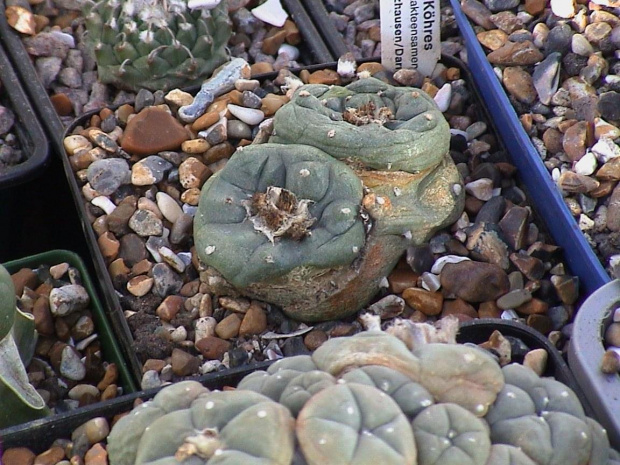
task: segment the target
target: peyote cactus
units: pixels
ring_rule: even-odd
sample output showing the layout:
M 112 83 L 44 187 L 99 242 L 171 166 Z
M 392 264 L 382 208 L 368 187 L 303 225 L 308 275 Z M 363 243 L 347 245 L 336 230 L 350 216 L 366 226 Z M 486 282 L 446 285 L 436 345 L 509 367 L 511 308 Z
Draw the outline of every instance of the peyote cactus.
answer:
M 204 184 L 194 222 L 194 237 L 198 256 L 207 267 L 202 281 L 213 284 L 213 293 L 231 292 L 226 283 L 242 294 L 279 305 L 290 317 L 303 321 L 320 321 L 344 317 L 357 311 L 372 298 L 407 246 L 423 243 L 437 230 L 453 222 L 462 211 L 464 203 L 462 181 L 448 153 L 450 135 L 447 123 L 431 98 L 418 89 L 393 87 L 373 78 L 365 78 L 344 88 L 308 84 L 296 90 L 290 102 L 275 112 L 273 135 L 268 143 L 242 147 L 232 156 L 227 165 Z
M 29 362 L 33 354 L 37 336 L 35 328 L 34 317 L 19 310 L 16 305 L 15 289 L 10 275 L 6 269 L 0 265 L 0 351 L 1 355 L 0 360 L 0 429 L 46 416 L 50 413 L 44 401 L 29 382 L 25 367 Z
M 476 347 L 452 344 L 430 343 L 417 348 L 404 359 L 398 358 L 408 350 L 405 344 L 395 337 L 381 331 L 369 331 L 352 337 L 330 339 L 311 355 L 294 357 L 275 362 L 267 371 L 254 372 L 242 380 L 235 391 L 210 391 L 193 381 L 182 382 L 163 389 L 154 399 L 138 407 L 114 426 L 108 440 L 108 451 L 111 465 L 220 464 L 361 465 L 369 464 L 428 465 L 581 465 L 608 464 L 615 453 L 611 450 L 604 430 L 593 420 L 586 417 L 573 392 L 557 381 L 538 377 L 531 369 L 515 364 L 501 368 L 488 353 Z M 440 355 L 444 357 L 441 370 L 434 368 Z M 457 390 L 463 394 L 442 399 Z M 387 350 L 384 358 L 377 346 Z M 487 402 L 482 410 L 479 402 Z
M 85 0 L 86 41 L 97 62 L 99 81 L 132 91 L 142 88 L 153 90 L 167 90 L 196 83 L 202 80 L 228 59 L 226 47 L 231 34 L 231 25 L 225 0 L 218 2 L 208 2 L 210 9 L 200 7 L 193 11 L 186 0 Z

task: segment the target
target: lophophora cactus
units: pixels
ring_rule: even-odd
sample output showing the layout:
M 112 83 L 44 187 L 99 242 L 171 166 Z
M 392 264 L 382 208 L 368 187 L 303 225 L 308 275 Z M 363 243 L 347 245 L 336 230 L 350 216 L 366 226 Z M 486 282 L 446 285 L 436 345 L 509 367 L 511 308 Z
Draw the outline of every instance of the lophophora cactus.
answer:
M 132 91 L 142 88 L 152 90 L 167 90 L 200 82 L 229 58 L 226 47 L 231 34 L 231 25 L 225 0 L 219 2 L 208 2 L 211 9 L 200 7 L 195 10 L 190 9 L 186 0 L 85 0 L 86 41 L 97 62 L 99 81 Z
M 276 112 L 270 142 L 239 148 L 226 166 L 204 183 L 194 224 L 195 251 L 207 268 L 202 278 L 216 294 L 236 290 L 245 295 L 279 305 L 288 316 L 301 321 L 319 321 L 347 317 L 369 302 L 408 245 L 422 244 L 437 230 L 453 222 L 461 214 L 464 204 L 464 192 L 459 174 L 448 153 L 450 136 L 448 124 L 432 99 L 419 89 L 394 87 L 374 78 L 364 78 L 345 87 L 306 84 L 295 91 L 290 102 Z
M 50 412 L 42 398 L 29 382 L 25 367 L 29 363 L 34 351 L 37 338 L 34 319 L 32 315 L 19 310 L 16 304 L 15 289 L 10 275 L 6 269 L 0 265 L 0 355 L 0 410 L 0 428 L 16 425 L 48 415 Z
M 515 364 L 500 367 L 488 353 L 474 346 L 437 343 L 425 344 L 411 351 L 397 338 L 382 331 L 369 331 L 352 337 L 330 339 L 311 355 L 287 358 L 276 362 L 265 371 L 257 371 L 245 377 L 234 391 L 211 391 L 190 380 L 163 389 L 155 397 L 118 421 L 107 440 L 111 465 L 216 464 L 241 463 L 271 465 L 373 464 L 398 465 L 607 465 L 613 455 L 604 428 L 585 415 L 576 395 L 566 386 L 552 379 L 541 378 L 528 368 Z

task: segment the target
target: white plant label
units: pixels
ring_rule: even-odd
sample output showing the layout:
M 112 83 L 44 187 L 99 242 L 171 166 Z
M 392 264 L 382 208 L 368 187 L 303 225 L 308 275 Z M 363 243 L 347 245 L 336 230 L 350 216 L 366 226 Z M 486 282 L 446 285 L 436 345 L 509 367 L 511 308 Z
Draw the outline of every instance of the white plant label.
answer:
M 381 40 L 381 47 L 382 65 L 392 71 L 409 68 L 417 69 L 427 77 L 431 74 L 441 54 L 440 31 L 440 0 L 380 0 Z

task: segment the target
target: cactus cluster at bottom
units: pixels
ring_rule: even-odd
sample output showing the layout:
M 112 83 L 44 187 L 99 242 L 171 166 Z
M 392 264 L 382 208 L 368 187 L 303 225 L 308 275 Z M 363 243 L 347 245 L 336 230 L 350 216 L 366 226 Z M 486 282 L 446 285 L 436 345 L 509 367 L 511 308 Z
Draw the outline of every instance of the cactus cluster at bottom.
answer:
M 108 454 L 112 465 L 234 464 L 289 465 L 349 464 L 424 465 L 608 465 L 613 454 L 605 430 L 594 420 L 587 417 L 575 393 L 565 385 L 551 378 L 541 378 L 528 368 L 514 363 L 501 367 L 485 350 L 469 345 L 433 343 L 425 344 L 410 351 L 400 339 L 381 331 L 368 331 L 355 336 L 330 339 L 312 354 L 281 359 L 264 371 L 256 371 L 245 377 L 234 391 L 210 391 L 195 381 L 184 381 L 162 389 L 153 399 L 136 408 L 116 423 L 108 439 Z

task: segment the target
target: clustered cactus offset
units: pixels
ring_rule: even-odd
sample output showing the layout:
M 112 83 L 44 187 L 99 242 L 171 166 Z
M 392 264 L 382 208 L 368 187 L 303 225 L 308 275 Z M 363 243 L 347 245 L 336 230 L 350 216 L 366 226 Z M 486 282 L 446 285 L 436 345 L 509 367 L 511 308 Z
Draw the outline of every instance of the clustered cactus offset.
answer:
M 595 421 L 587 417 L 574 392 L 554 379 L 542 378 L 523 365 L 510 364 L 501 368 L 488 352 L 474 346 L 438 343 L 423 344 L 410 351 L 400 339 L 386 332 L 371 330 L 356 336 L 330 339 L 311 355 L 296 356 L 277 361 L 265 371 L 258 371 L 246 376 L 234 391 L 210 391 L 195 381 L 185 381 L 166 388 L 117 422 L 108 439 L 108 451 L 111 465 L 217 464 L 310 465 L 368 464 L 403 465 L 607 465 L 615 454 L 610 448 L 605 430 Z
M 225 0 L 222 0 L 213 7 L 216 2 L 209 2 L 210 9 L 203 7 L 191 10 L 186 0 L 85 0 L 86 42 L 97 60 L 99 81 L 135 92 L 140 88 L 152 90 L 167 90 L 196 83 L 208 76 L 229 57 L 226 48 L 231 33 L 231 25 Z
M 37 337 L 33 315 L 18 310 L 16 303 L 15 289 L 10 275 L 4 267 L 0 264 L 0 355 L 0 409 L 0 428 L 16 425 L 48 415 L 50 412 L 42 398 L 29 382 L 25 367 L 29 363 L 35 348 Z
M 421 244 L 439 229 L 453 222 L 462 212 L 464 201 L 462 181 L 448 153 L 450 136 L 448 124 L 432 99 L 419 89 L 392 86 L 374 78 L 364 78 L 347 86 L 303 85 L 294 92 L 290 101 L 276 112 L 273 123 L 273 132 L 268 142 L 239 148 L 225 167 L 204 183 L 194 224 L 194 237 L 198 256 L 207 267 L 202 277 L 216 294 L 234 291 L 278 305 L 291 317 L 303 321 L 318 321 L 341 318 L 354 313 L 370 301 L 407 246 Z

